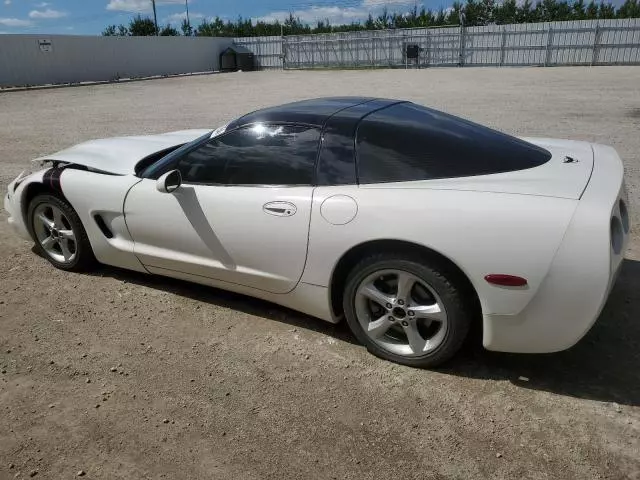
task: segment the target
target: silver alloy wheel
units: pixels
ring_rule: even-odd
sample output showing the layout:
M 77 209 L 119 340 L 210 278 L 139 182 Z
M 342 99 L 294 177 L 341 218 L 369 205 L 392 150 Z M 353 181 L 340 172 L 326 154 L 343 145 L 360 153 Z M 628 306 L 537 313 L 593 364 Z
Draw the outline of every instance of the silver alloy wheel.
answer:
M 37 206 L 33 213 L 33 227 L 37 240 L 47 255 L 57 262 L 65 264 L 69 264 L 75 259 L 77 252 L 77 246 L 75 234 L 68 219 L 60 208 L 52 204 L 44 203 Z
M 375 272 L 364 279 L 356 289 L 355 308 L 357 318 L 366 335 L 377 345 L 394 354 L 410 357 L 423 356 L 433 351 L 442 344 L 448 328 L 446 311 L 440 298 L 431 286 L 417 276 L 402 270 L 390 269 Z

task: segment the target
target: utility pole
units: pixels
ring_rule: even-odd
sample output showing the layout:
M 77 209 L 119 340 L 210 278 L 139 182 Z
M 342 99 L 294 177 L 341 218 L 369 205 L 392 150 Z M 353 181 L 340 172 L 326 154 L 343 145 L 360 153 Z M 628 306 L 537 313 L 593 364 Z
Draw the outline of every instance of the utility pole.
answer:
M 189 0 L 185 0 L 186 10 L 186 17 L 188 28 L 189 34 L 191 34 L 191 28 L 189 16 L 188 1 Z
M 156 5 L 155 0 L 151 0 L 152 2 L 154 18 L 154 20 L 156 35 L 157 36 L 159 35 L 159 31 L 158 27 L 157 18 Z

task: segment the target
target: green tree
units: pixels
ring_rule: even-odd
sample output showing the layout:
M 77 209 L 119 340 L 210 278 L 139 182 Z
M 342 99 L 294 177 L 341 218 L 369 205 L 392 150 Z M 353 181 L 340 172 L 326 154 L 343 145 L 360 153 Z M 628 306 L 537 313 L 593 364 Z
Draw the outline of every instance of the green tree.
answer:
M 365 29 L 370 30 L 376 29 L 375 28 L 375 22 L 371 13 L 370 12 L 367 19 L 365 22 Z
M 516 0 L 504 0 L 502 4 L 496 5 L 494 13 L 494 19 L 495 23 L 500 24 L 508 24 L 517 23 L 517 7 Z
M 188 22 L 186 18 L 182 20 L 181 25 L 181 30 L 183 35 L 186 36 L 192 36 L 194 32 L 192 27 L 190 23 Z
M 294 17 L 293 13 L 290 13 L 288 18 L 285 20 L 283 25 L 285 34 L 300 34 L 311 33 L 311 29 L 308 25 L 303 23 L 298 17 Z
M 200 25 L 196 28 L 195 33 L 198 36 L 223 36 L 225 28 L 225 24 L 220 18 L 216 16 L 211 22 L 207 22 L 207 21 L 203 19 Z
M 130 36 L 152 36 L 156 35 L 156 30 L 154 21 L 150 18 L 146 17 L 143 18 L 142 16 L 138 14 L 130 22 L 128 29 Z
M 332 27 L 328 19 L 324 19 L 326 20 L 318 20 L 314 29 L 313 30 L 314 33 L 331 33 L 332 31 Z
M 167 24 L 160 29 L 160 36 L 179 36 L 180 34 L 177 29 L 173 27 L 169 24 Z
M 415 5 L 410 11 L 403 14 L 395 13 L 392 16 L 392 23 L 393 27 L 398 28 L 412 28 L 418 26 L 418 14 L 417 5 Z
M 469 26 L 486 25 L 487 23 L 487 14 L 486 5 L 483 1 L 479 2 L 475 0 L 468 0 L 465 5 L 464 10 L 465 21 L 465 25 Z
M 615 9 L 611 3 L 601 3 L 599 7 L 598 17 L 602 19 L 611 19 L 615 18 L 616 14 Z
M 212 23 L 202 20 L 201 24 L 195 29 L 195 35 L 198 36 L 215 36 L 215 35 Z
M 617 12 L 617 18 L 640 18 L 640 0 L 625 0 L 624 5 L 620 6 Z
M 537 4 L 534 10 L 536 14 L 538 21 L 546 22 L 566 20 L 571 20 L 571 8 L 565 1 L 551 0 L 543 0 Z
M 434 25 L 435 21 L 434 15 L 431 10 L 427 10 L 423 7 L 420 12 L 418 19 L 418 26 L 423 27 L 428 27 Z M 458 7 L 458 15 L 462 5 L 458 2 L 454 2 L 454 8 Z M 455 22 L 458 23 L 458 21 Z
M 494 15 L 495 10 L 498 5 L 496 4 L 495 0 L 481 0 L 479 7 L 480 16 L 479 21 L 479 25 L 487 25 L 491 24 L 495 22 Z
M 464 7 L 461 3 L 456 1 L 448 11 L 446 14 L 446 17 L 444 21 L 447 25 L 460 25 L 460 18 Z M 429 11 L 432 21 L 433 24 L 433 17 Z
M 386 29 L 391 27 L 392 26 L 391 21 L 391 17 L 389 14 L 386 5 L 383 9 L 381 14 L 376 18 L 375 23 L 375 28 L 378 29 Z
M 591 1 L 588 5 L 586 11 L 586 18 L 589 19 L 597 19 L 598 17 L 598 5 L 594 2 L 596 1 L 592 0 Z
M 575 20 L 582 20 L 586 19 L 586 9 L 585 5 L 584 0 L 575 0 L 572 6 L 572 19 Z
M 376 16 L 371 12 L 363 22 L 353 22 L 349 24 L 333 25 L 326 19 L 318 20 L 312 27 L 302 21 L 291 12 L 282 23 L 276 20 L 271 22 L 255 21 L 249 18 L 238 17 L 235 21 L 223 21 L 219 16 L 209 21 L 203 20 L 199 26 L 195 29 L 184 20 L 179 30 L 167 25 L 162 27 L 160 33 L 164 35 L 178 35 L 180 30 L 184 35 L 236 37 L 280 35 L 282 30 L 286 36 L 311 33 L 323 33 L 396 28 L 427 27 L 459 24 L 461 12 L 464 16 L 466 25 L 472 26 L 476 25 L 503 24 L 569 20 L 621 18 L 640 18 L 640 0 L 627 0 L 617 9 L 605 0 L 591 0 L 585 5 L 586 0 L 524 0 L 521 4 L 519 0 L 466 0 L 464 4 L 456 0 L 450 9 L 434 11 L 422 7 L 419 11 L 416 5 L 406 13 L 390 12 L 386 7 Z M 151 19 L 137 15 L 126 25 L 108 25 L 101 34 L 105 36 L 142 36 L 155 35 L 155 25 Z
M 446 25 L 446 22 L 447 18 L 446 14 L 442 8 L 441 7 L 435 15 L 434 20 L 434 26 L 441 26 Z
M 526 0 L 517 8 L 516 17 L 516 23 L 527 23 L 535 21 L 532 6 L 531 0 Z
M 103 30 L 102 35 L 103 36 L 117 36 L 117 26 L 115 25 L 109 25 Z
M 130 35 L 128 28 L 124 25 L 111 25 L 106 28 L 102 33 L 103 36 L 126 36 Z
M 568 21 L 573 19 L 573 9 L 571 5 L 565 1 L 561 1 L 563 2 L 558 2 L 555 13 L 555 18 Z

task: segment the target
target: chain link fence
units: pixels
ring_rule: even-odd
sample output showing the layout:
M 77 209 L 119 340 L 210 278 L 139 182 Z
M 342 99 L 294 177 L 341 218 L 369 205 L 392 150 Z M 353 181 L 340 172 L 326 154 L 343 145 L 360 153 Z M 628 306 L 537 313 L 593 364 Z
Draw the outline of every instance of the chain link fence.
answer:
M 257 69 L 364 68 L 391 67 L 406 67 L 421 68 L 441 66 L 549 66 L 572 65 L 640 65 L 640 19 L 612 19 L 483 26 L 479 27 L 448 27 L 382 30 L 307 35 L 236 38 L 235 42 L 248 48 L 256 54 Z M 407 46 L 414 46 L 418 53 L 417 58 L 406 58 Z

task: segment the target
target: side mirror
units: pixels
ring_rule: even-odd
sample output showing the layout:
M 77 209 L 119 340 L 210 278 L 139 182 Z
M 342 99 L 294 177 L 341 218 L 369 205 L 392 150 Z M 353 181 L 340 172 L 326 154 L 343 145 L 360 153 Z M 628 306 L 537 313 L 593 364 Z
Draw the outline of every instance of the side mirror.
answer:
M 158 178 L 156 183 L 156 187 L 159 192 L 166 193 L 172 193 L 180 187 L 182 180 L 181 174 L 179 170 L 172 170 L 167 172 Z

